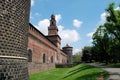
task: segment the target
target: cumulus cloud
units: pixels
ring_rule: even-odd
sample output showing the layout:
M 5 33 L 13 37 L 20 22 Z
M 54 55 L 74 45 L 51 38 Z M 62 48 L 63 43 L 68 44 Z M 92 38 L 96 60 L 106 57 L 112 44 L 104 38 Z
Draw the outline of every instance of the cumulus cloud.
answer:
M 73 54 L 75 54 L 82 51 L 81 49 L 76 48 L 75 50 L 74 48 Z
M 115 10 L 120 10 L 120 7 L 116 7 L 118 8 L 115 8 Z
M 59 31 L 59 33 L 58 33 L 62 39 L 62 45 L 64 45 L 68 43 L 70 44 L 71 43 L 76 42 L 80 39 L 79 34 L 76 30 L 64 29 L 64 26 L 59 25 L 58 27 Z
M 34 0 L 31 0 L 31 6 L 33 6 L 35 2 Z
M 60 14 L 56 14 L 55 17 L 55 18 L 58 23 L 61 19 L 62 18 Z
M 108 14 L 110 13 L 104 12 L 100 15 L 100 22 L 99 20 L 98 25 L 103 25 L 106 21 L 106 17 L 110 15 Z M 120 10 L 120 7 L 118 7 L 113 10 Z
M 62 43 L 64 44 L 65 43 L 70 43 L 77 42 L 80 38 L 78 32 L 75 30 L 71 30 L 67 29 L 69 30 L 62 30 L 59 35 L 60 35 L 62 39 Z
M 36 24 L 36 28 L 42 32 L 43 34 L 47 35 L 48 33 L 48 29 L 49 23 L 50 25 L 49 19 L 44 19 L 40 21 L 39 21 L 37 26 Z
M 73 22 L 73 26 L 79 28 L 82 24 L 83 22 L 76 19 L 74 19 Z
M 103 25 L 106 21 L 106 16 L 109 14 L 105 12 L 100 15 L 100 20 L 98 24 L 99 25 Z
M 106 21 L 106 17 L 109 16 L 109 13 L 105 12 L 100 15 L 100 20 L 98 24 L 99 25 L 103 25 Z M 113 10 L 120 10 L 120 7 L 118 7 Z
M 59 31 L 58 30 L 58 34 L 59 34 L 63 31 L 64 27 L 65 26 L 59 25 L 57 26 Z
M 86 35 L 88 37 L 92 37 L 94 33 L 95 32 L 91 32 Z
M 64 29 L 64 26 L 60 25 L 57 26 L 59 30 L 59 33 L 58 33 L 62 39 L 62 45 L 64 45 L 68 43 L 71 43 L 76 42 L 80 39 L 79 34 L 76 30 L 74 30 L 66 29 L 68 30 Z M 43 34 L 47 35 L 48 33 L 48 29 L 49 23 L 50 25 L 49 19 L 44 19 L 40 21 L 39 21 L 37 25 L 36 24 L 36 28 L 42 32 Z M 56 16 L 56 21 L 59 22 L 61 18 L 62 18 L 60 14 L 54 16 Z
M 92 37 L 95 32 L 91 32 L 86 35 L 86 36 L 90 38 L 89 42 L 93 42 L 93 41 Z
M 36 26 L 37 29 L 41 31 L 44 35 L 47 35 L 48 33 L 48 27 L 50 24 L 49 19 L 44 19 L 40 21 L 39 21 L 37 25 Z M 61 18 L 62 18 L 60 14 L 56 14 L 55 16 L 57 23 L 59 22 Z M 41 14 L 39 14 L 39 13 L 35 13 L 36 16 Z M 60 29 L 62 29 L 62 26 L 59 26 Z

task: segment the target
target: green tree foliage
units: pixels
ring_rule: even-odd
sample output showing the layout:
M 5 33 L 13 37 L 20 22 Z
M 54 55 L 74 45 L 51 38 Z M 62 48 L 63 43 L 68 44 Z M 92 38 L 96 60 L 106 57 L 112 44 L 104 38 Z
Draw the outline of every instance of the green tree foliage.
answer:
M 114 3 L 111 3 L 108 8 L 107 10 L 106 8 L 106 12 L 109 14 L 106 18 L 107 21 L 104 25 L 107 29 L 109 33 L 109 34 L 113 34 L 118 41 L 120 42 L 120 10 L 118 9 L 119 10 L 115 10 L 114 5 Z
M 103 26 L 99 26 L 99 27 L 95 33 L 94 32 L 93 39 L 93 45 L 94 43 L 93 50 L 93 55 L 95 53 L 97 54 L 96 58 L 97 57 L 96 61 L 97 60 L 101 62 L 106 62 L 107 64 L 109 57 L 109 53 L 108 55 L 109 50 L 109 46 L 110 42 L 109 35 L 105 27 Z
M 112 2 L 106 10 L 106 14 L 107 14 L 106 18 L 106 22 L 104 24 L 99 26 L 93 36 L 93 44 L 92 53 L 93 51 L 94 60 L 101 62 L 106 62 L 104 63 L 113 62 L 120 62 L 120 6 L 119 9 L 115 9 L 114 6 L 114 2 L 113 4 Z
M 91 52 L 91 48 L 93 47 L 90 46 L 85 46 L 82 50 L 82 55 L 83 53 L 82 57 L 82 61 L 85 62 L 91 62 L 92 58 L 91 56 L 92 56 Z
M 80 51 L 78 52 L 74 55 L 73 56 L 73 63 L 80 63 L 81 62 L 82 52 Z

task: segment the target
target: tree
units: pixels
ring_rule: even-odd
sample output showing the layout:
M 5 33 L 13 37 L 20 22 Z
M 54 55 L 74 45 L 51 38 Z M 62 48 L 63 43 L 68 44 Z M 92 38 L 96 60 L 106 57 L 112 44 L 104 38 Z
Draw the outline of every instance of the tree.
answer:
M 120 62 L 120 7 L 119 5 L 119 9 L 116 10 L 114 7 L 114 3 L 111 3 L 107 9 L 106 8 L 107 17 L 106 15 L 106 20 L 105 24 L 99 26 L 95 33 L 94 32 L 93 39 L 93 46 L 92 50 L 94 55 L 94 58 L 96 55 L 96 58 L 93 59 L 97 60 L 96 61 L 108 63 L 109 62 Z
M 80 63 L 81 62 L 82 52 L 80 51 L 78 52 L 74 55 L 73 56 L 73 63 Z
M 107 22 L 104 24 L 109 33 L 114 35 L 119 42 L 120 42 L 120 9 L 116 10 L 114 7 L 114 3 L 111 3 L 108 8 L 107 10 L 106 8 L 106 13 L 109 15 L 107 16 L 106 17 Z
M 108 63 L 109 56 L 108 51 L 109 53 L 109 44 L 110 40 L 109 39 L 109 35 L 105 27 L 103 26 L 99 26 L 99 27 L 93 35 L 93 46 L 94 46 L 92 50 L 93 50 L 93 53 L 94 51 L 97 55 L 96 56 L 98 59 L 98 61 L 102 62 L 106 61 L 104 62 Z
M 120 62 L 120 7 L 119 5 L 119 9 L 116 10 L 114 7 L 116 5 L 113 3 L 111 3 L 108 8 L 107 10 L 106 8 L 106 12 L 109 14 L 106 18 L 106 21 L 108 21 L 104 24 L 106 28 L 110 35 L 111 34 L 112 35 L 111 46 L 111 50 L 110 51 L 112 58 L 111 58 L 113 62 L 116 62 L 114 63 L 119 62 Z
M 91 48 L 93 47 L 89 46 L 85 46 L 82 50 L 82 55 L 83 53 L 82 57 L 82 61 L 85 62 L 91 62 L 92 60 L 91 54 L 92 56 L 91 52 Z

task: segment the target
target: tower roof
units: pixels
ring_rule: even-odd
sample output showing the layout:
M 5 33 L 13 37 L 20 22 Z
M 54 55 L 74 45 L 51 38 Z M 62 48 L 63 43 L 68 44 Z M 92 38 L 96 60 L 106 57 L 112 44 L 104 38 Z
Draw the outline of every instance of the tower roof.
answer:
M 51 19 L 55 19 L 55 15 L 53 13 L 51 16 Z
M 70 47 L 67 43 L 65 47 Z
M 73 48 L 67 44 L 65 44 L 67 45 L 62 48 Z
M 50 26 L 56 29 L 57 29 L 56 23 L 55 16 L 53 13 L 51 16 L 50 22 Z

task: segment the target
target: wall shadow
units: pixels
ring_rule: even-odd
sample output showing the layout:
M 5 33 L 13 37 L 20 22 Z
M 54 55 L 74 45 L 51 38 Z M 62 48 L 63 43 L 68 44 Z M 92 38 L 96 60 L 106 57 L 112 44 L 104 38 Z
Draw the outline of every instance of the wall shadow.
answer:
M 85 66 L 77 68 L 73 70 L 68 72 L 68 73 L 65 77 L 61 78 L 64 79 L 72 75 L 74 75 L 81 71 L 88 69 L 95 68 L 93 66 L 89 66 L 85 65 Z
M 97 80 L 95 79 L 98 75 L 99 77 L 101 73 L 97 73 L 99 72 L 91 74 L 90 74 L 79 77 L 78 77 L 74 80 Z M 92 77 L 93 76 L 95 77 Z

